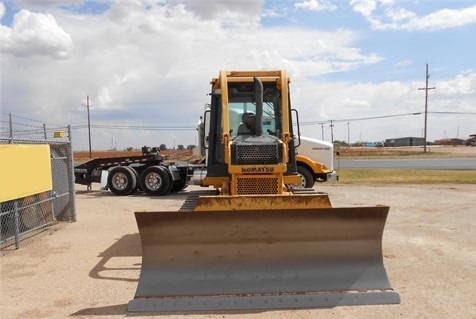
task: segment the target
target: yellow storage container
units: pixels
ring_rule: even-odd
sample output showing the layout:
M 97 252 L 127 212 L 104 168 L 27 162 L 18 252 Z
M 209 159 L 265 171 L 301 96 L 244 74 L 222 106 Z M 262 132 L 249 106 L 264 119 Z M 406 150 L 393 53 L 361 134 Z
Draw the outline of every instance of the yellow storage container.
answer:
M 49 145 L 23 145 L 9 144 L 7 145 L 0 145 L 0 202 L 16 199 L 48 191 L 52 189 L 52 175 L 50 153 L 50 149 Z
M 66 135 L 65 131 L 61 131 L 63 130 L 59 131 L 55 131 L 54 134 L 54 138 L 64 138 Z

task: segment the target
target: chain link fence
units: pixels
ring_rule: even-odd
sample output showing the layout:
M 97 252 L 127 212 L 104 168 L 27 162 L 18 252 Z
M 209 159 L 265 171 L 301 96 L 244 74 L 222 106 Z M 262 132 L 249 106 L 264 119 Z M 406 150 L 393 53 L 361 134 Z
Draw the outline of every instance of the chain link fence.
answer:
M 73 156 L 71 142 L 71 130 L 70 126 L 51 125 L 23 117 L 10 114 L 0 113 L 0 144 L 49 144 L 50 151 L 52 175 L 52 190 L 0 203 L 0 250 L 17 249 L 28 240 L 33 240 L 38 234 L 43 233 L 61 222 L 76 222 Z M 36 177 L 32 176 L 30 180 L 23 181 L 27 183 L 32 183 Z M 30 165 L 35 165 L 33 158 Z M 9 181 L 2 181 L 3 184 Z

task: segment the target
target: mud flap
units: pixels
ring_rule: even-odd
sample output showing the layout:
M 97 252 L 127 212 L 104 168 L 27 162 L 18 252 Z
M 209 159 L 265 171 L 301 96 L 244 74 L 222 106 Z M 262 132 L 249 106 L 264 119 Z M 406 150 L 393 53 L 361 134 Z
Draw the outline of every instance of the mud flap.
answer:
M 390 304 L 400 303 L 399 295 L 392 289 L 383 264 L 382 247 L 382 235 L 389 207 L 375 207 L 265 210 L 177 212 L 135 212 L 142 243 L 142 267 L 135 298 L 129 302 L 128 311 L 181 312 L 219 310 L 238 310 L 331 307 L 339 305 Z

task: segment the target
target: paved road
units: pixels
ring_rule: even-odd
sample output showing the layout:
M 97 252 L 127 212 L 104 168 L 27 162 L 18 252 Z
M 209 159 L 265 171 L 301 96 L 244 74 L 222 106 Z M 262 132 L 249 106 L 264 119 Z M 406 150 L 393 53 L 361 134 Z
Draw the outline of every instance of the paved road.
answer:
M 340 159 L 336 157 L 335 162 L 335 169 L 352 168 L 377 168 L 400 169 L 419 169 L 464 170 L 476 170 L 476 158 L 452 158 L 430 159 L 358 159 L 354 160 L 346 159 Z

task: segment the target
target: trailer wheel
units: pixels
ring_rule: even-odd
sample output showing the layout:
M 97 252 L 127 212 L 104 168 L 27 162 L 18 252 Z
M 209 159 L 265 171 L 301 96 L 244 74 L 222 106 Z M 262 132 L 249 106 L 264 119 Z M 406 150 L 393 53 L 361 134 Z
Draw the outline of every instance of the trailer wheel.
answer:
M 298 184 L 286 185 L 290 188 L 293 189 L 312 188 L 314 185 L 314 179 L 312 174 L 306 167 L 298 165 L 297 169 L 298 176 L 299 174 L 301 178 L 301 182 L 302 183 Z
M 150 166 L 144 170 L 140 177 L 140 184 L 143 191 L 150 195 L 162 195 L 170 190 L 171 180 L 168 173 L 164 167 L 158 166 Z
M 131 168 L 120 166 L 112 168 L 109 172 L 108 177 L 108 187 L 114 194 L 122 196 L 131 194 L 136 188 L 137 184 L 137 180 L 135 174 Z
M 137 189 L 141 190 L 140 184 L 140 180 L 139 173 L 133 168 L 129 166 L 124 166 L 128 169 L 135 175 L 135 186 L 133 191 L 131 192 L 134 193 Z

